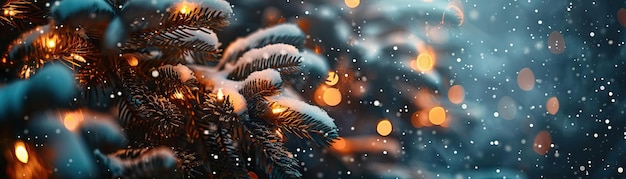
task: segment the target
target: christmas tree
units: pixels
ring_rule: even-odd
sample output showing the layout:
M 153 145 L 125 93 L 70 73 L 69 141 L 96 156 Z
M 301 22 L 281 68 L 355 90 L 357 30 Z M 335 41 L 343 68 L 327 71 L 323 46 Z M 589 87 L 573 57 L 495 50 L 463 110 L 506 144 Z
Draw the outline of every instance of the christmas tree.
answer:
M 32 162 L 17 160 L 12 155 L 6 156 L 7 176 L 29 175 L 36 178 L 48 176 L 59 177 L 81 176 L 120 177 L 153 177 L 157 176 L 180 177 L 242 178 L 264 176 L 272 178 L 297 178 L 302 176 L 299 169 L 300 164 L 291 152 L 284 146 L 284 142 L 298 142 L 326 148 L 338 137 L 338 130 L 332 119 L 324 110 L 301 101 L 293 88 L 305 84 L 315 86 L 322 81 L 322 76 L 328 69 L 322 57 L 302 50 L 305 39 L 303 32 L 295 25 L 285 24 L 263 29 L 232 42 L 222 53 L 221 44 L 215 32 L 227 26 L 232 13 L 231 4 L 221 0 L 156 1 L 144 0 L 115 1 L 97 0 L 68 0 L 49 2 L 35 2 L 15 0 L 3 3 L 4 15 L 1 23 L 3 30 L 23 34 L 10 43 L 1 64 L 6 73 L 4 81 L 16 81 L 3 88 L 1 94 L 12 97 L 3 106 L 19 104 L 12 112 L 3 113 L 9 134 L 3 135 L 5 148 L 15 147 L 15 156 L 24 149 Z M 114 113 L 115 120 L 74 119 L 69 113 L 62 114 L 63 120 L 45 120 L 51 117 L 48 110 L 53 108 L 79 109 L 82 117 L 97 113 L 87 109 Z M 64 153 L 62 144 L 75 147 L 74 152 L 47 159 L 40 152 Z M 74 136 L 54 143 L 43 139 L 57 137 L 45 130 L 52 129 L 58 135 Z M 67 69 L 74 73 L 75 85 L 68 78 Z M 115 113 L 106 109 L 116 105 Z M 36 164 L 38 170 L 26 169 Z M 62 122 L 67 130 L 58 128 Z M 19 102 L 24 97 L 30 103 Z

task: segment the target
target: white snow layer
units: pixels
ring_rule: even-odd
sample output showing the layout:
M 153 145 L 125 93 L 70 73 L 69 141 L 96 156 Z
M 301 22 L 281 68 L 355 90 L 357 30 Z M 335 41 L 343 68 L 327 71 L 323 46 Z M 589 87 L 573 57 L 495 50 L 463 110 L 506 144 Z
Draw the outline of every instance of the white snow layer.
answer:
M 256 46 L 265 38 L 272 36 L 303 36 L 304 34 L 296 25 L 292 24 L 281 24 L 268 28 L 259 30 L 251 34 L 244 38 L 239 38 L 230 44 L 224 52 L 223 59 L 228 58 L 234 58 L 240 53 L 248 48 L 252 48 Z
M 279 72 L 273 69 L 265 69 L 265 70 L 253 72 L 244 80 L 244 84 L 254 80 L 262 79 L 265 80 L 269 80 L 274 87 L 282 85 L 283 81 L 282 80 Z M 243 87 L 243 85 L 240 86 Z

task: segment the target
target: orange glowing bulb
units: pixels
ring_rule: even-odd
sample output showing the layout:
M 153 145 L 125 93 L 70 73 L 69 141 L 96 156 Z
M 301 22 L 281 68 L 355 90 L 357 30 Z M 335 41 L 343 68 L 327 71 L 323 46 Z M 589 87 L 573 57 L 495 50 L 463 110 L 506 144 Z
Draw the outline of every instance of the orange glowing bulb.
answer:
M 25 143 L 21 141 L 17 141 L 15 144 L 15 153 L 16 157 L 19 161 L 23 163 L 27 163 L 28 162 L 29 156 L 27 149 L 26 151 Z
M 218 101 L 219 100 L 221 101 L 224 100 L 224 95 L 221 88 L 219 88 L 217 94 Z
M 128 58 L 127 61 L 130 66 L 134 67 L 138 65 L 139 61 L 136 57 L 132 57 L 132 56 Z

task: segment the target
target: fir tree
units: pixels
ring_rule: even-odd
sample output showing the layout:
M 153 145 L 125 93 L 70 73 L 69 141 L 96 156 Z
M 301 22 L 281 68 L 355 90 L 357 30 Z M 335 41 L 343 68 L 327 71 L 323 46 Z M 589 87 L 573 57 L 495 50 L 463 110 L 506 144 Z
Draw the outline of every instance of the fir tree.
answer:
M 215 31 L 227 26 L 232 12 L 230 3 L 220 0 L 157 1 L 145 0 L 65 0 L 52 3 L 49 12 L 33 3 L 18 0 L 5 2 L 3 9 L 13 9 L 15 14 L 1 20 L 3 28 L 25 32 L 10 44 L 1 64 L 23 80 L 38 75 L 40 69 L 51 64 L 62 64 L 72 70 L 83 97 L 79 97 L 74 107 L 89 106 L 94 102 L 100 103 L 105 93 L 119 94 L 120 100 L 110 100 L 118 105 L 118 123 L 129 141 L 113 150 L 95 147 L 89 148 L 98 165 L 99 176 L 139 178 L 161 176 L 228 178 L 248 178 L 250 172 L 275 178 L 298 178 L 302 176 L 297 159 L 283 144 L 292 140 L 305 140 L 316 146 L 327 147 L 339 136 L 332 118 L 321 109 L 298 100 L 296 96 L 282 93 L 297 84 L 306 74 L 301 64 L 308 59 L 308 70 L 326 71 L 326 65 L 310 63 L 314 59 L 302 58 L 314 54 L 303 54 L 304 35 L 296 25 L 286 24 L 267 28 L 233 42 L 223 53 Z M 94 135 L 110 135 L 106 133 L 90 133 L 90 128 L 113 125 L 81 125 L 81 134 L 91 146 L 97 146 L 98 140 L 113 139 Z M 33 17 L 24 13 L 41 13 L 38 17 L 51 19 L 48 23 L 31 28 L 21 26 L 19 22 Z M 308 83 L 314 86 L 321 81 L 319 76 L 308 78 Z

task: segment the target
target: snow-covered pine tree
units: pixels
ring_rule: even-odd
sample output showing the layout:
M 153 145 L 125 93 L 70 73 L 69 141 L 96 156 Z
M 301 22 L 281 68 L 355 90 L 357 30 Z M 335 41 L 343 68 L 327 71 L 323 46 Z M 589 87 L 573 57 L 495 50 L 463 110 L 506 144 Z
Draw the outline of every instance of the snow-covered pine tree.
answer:
M 294 25 L 286 24 L 264 29 L 234 42 L 222 53 L 219 40 L 213 31 L 227 26 L 232 12 L 230 3 L 220 0 L 189 0 L 185 1 L 169 0 L 63 0 L 48 3 L 50 10 L 30 8 L 8 14 L 17 19 L 21 12 L 37 12 L 50 19 L 48 24 L 35 27 L 10 44 L 1 64 L 21 79 L 28 79 L 49 63 L 60 63 L 72 69 L 83 96 L 75 98 L 75 107 L 92 106 L 98 97 L 107 92 L 122 97 L 109 101 L 119 107 L 119 123 L 127 137 L 129 144 L 116 150 L 93 149 L 101 173 L 95 175 L 110 177 L 140 177 L 169 176 L 222 178 L 226 177 L 247 178 L 252 173 L 276 178 L 297 178 L 302 176 L 298 169 L 300 165 L 294 155 L 283 146 L 287 139 L 310 141 L 318 146 L 329 146 L 338 136 L 337 129 L 331 117 L 321 109 L 298 100 L 296 96 L 282 93 L 303 79 L 313 86 L 322 81 L 320 76 L 307 78 L 307 71 L 327 71 L 326 64 L 313 54 L 304 54 L 298 49 L 304 42 L 304 34 Z M 3 6 L 18 4 L 20 8 L 37 7 L 26 1 L 9 1 Z M 18 28 L 12 18 L 4 18 L 3 28 Z M 82 136 L 87 139 L 99 139 L 88 132 L 82 132 Z

